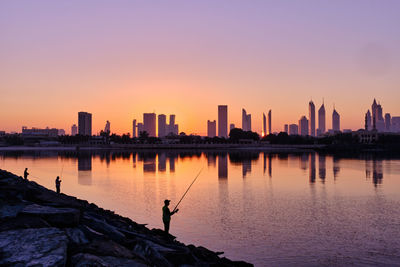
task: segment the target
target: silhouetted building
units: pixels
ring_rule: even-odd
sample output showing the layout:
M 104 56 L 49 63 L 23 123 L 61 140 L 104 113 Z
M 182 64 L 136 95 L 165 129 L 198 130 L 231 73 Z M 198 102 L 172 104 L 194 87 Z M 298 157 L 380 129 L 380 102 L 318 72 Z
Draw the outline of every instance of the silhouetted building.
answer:
M 335 107 L 332 114 L 332 129 L 335 133 L 336 132 L 340 131 L 340 117 L 339 113 L 335 110 Z
M 64 136 L 65 134 L 65 130 L 63 129 L 58 129 L 58 135 L 60 136 Z
M 369 110 L 368 110 L 365 115 L 365 130 L 371 130 L 372 128 L 372 123 L 371 114 Z
M 298 135 L 298 125 L 296 124 L 290 124 L 289 127 L 289 135 Z
M 315 106 L 312 100 L 311 102 L 310 100 L 309 105 L 309 133 L 311 136 L 315 136 Z
M 284 127 L 284 131 L 285 133 L 289 133 L 289 128 L 288 124 L 285 124 Z
M 326 131 L 326 116 L 324 104 L 323 102 L 322 104 L 318 111 L 318 125 L 317 136 L 323 135 Z
M 251 131 L 251 114 L 247 114 L 245 109 L 242 109 L 242 130 L 245 131 Z
M 47 137 L 57 137 L 59 132 L 59 129 L 53 128 L 52 129 L 48 128 L 48 127 L 44 129 L 36 128 L 32 127 L 34 128 L 29 129 L 25 126 L 23 126 L 22 129 L 22 134 L 24 137 L 28 136 Z
M 138 135 L 140 138 L 140 134 L 145 131 L 144 128 L 144 127 L 143 123 L 138 123 L 137 125 Z
M 106 124 L 104 130 L 104 132 L 110 134 L 110 123 L 107 119 Z
M 265 114 L 263 112 L 263 123 L 262 132 L 262 136 L 266 136 L 267 135 L 267 131 L 266 118 Z
M 146 131 L 149 135 L 151 137 L 156 137 L 156 114 L 154 113 L 144 113 L 143 116 L 143 123 L 144 131 Z
M 171 134 L 178 135 L 179 133 L 179 128 L 177 124 L 175 124 L 175 116 L 174 114 L 170 114 L 169 119 L 169 125 L 167 125 L 167 133 L 166 133 L 167 135 Z
M 207 136 L 211 138 L 216 136 L 216 122 L 215 120 L 213 121 L 208 120 L 207 123 Z
M 391 127 L 393 132 L 400 132 L 400 116 L 393 116 L 391 119 Z
M 133 139 L 135 137 L 137 137 L 137 133 L 136 129 L 137 131 L 136 119 L 134 119 L 132 123 L 132 135 Z
M 221 137 L 227 138 L 228 136 L 227 132 L 228 124 L 228 106 L 226 105 L 219 105 L 218 108 L 218 136 Z
M 304 116 L 302 116 L 299 121 L 299 125 L 300 135 L 305 136 L 309 135 L 309 123 L 306 117 Z
M 166 136 L 167 125 L 166 122 L 166 115 L 162 114 L 158 115 L 158 137 L 161 137 L 159 138 Z
M 92 134 L 92 115 L 91 113 L 83 112 L 78 112 L 78 132 L 80 135 L 91 136 Z
M 268 134 L 272 134 L 272 112 L 273 111 L 269 110 L 268 115 Z
M 75 124 L 73 124 L 71 128 L 71 136 L 73 136 L 77 135 L 78 131 L 77 125 Z
M 390 113 L 386 113 L 385 116 L 385 130 L 386 132 L 390 132 L 391 130 L 391 117 Z

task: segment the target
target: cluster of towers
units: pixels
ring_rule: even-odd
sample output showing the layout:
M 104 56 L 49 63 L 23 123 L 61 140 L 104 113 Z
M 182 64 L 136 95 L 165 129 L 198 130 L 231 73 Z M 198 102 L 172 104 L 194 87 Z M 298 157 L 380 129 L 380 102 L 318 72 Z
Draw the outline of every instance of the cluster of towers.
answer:
M 300 119 L 297 124 L 284 124 L 284 131 L 291 135 L 300 135 L 305 136 L 309 135 L 314 137 L 323 135 L 327 132 L 326 129 L 326 113 L 324 103 L 324 101 L 318 111 L 318 127 L 316 130 L 316 121 L 315 106 L 312 100 L 309 103 L 309 115 L 308 119 L 304 114 Z M 340 116 L 334 107 L 332 114 L 332 129 L 327 131 L 334 133 L 340 131 Z
M 154 137 L 158 136 L 159 138 L 164 137 L 170 134 L 178 135 L 179 131 L 179 126 L 175 122 L 175 115 L 173 114 L 169 115 L 169 122 L 167 125 L 167 116 L 164 114 L 158 114 L 158 133 L 156 130 L 156 117 L 157 117 L 155 113 L 143 113 L 143 123 L 136 123 L 136 119 L 133 120 L 132 129 L 132 137 L 136 137 L 140 135 L 141 132 L 147 132 L 150 137 Z
M 383 114 L 383 109 L 381 105 L 381 104 L 376 102 L 375 98 L 371 106 L 371 111 L 369 110 L 366 112 L 365 117 L 365 130 L 375 130 L 379 132 L 400 132 L 400 117 L 392 117 L 390 113 L 386 113 L 384 117 Z

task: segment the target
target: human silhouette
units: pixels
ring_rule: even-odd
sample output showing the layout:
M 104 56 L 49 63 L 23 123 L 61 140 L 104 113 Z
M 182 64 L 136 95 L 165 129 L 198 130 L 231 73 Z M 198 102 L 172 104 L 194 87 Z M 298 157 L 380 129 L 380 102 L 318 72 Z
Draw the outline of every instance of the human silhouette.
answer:
M 28 176 L 29 174 L 27 170 L 29 169 L 27 168 L 25 168 L 24 175 L 24 179 L 27 180 L 28 178 Z
M 169 230 L 171 218 L 171 216 L 179 211 L 179 209 L 177 209 L 171 212 L 169 208 L 170 200 L 165 200 L 164 203 L 165 204 L 162 209 L 163 213 L 163 220 L 165 232 L 167 234 L 169 234 Z
M 59 178 L 59 177 L 58 175 L 55 181 L 56 189 L 57 193 L 60 193 L 60 189 L 61 181 Z

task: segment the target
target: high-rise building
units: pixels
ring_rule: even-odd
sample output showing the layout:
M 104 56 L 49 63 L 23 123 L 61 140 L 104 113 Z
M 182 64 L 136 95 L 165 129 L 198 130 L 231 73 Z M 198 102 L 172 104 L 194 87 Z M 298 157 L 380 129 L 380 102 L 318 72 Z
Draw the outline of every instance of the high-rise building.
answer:
M 268 115 L 268 134 L 272 134 L 272 112 L 273 111 L 269 110 Z
M 332 114 L 332 130 L 335 132 L 340 131 L 340 117 L 339 113 L 335 110 L 335 107 Z
M 290 124 L 289 127 L 289 135 L 298 135 L 298 125 L 296 124 Z
M 366 121 L 366 125 L 365 129 L 366 128 L 365 130 L 372 130 L 371 115 L 370 111 L 368 110 L 365 116 Z
M 137 137 L 137 133 L 136 135 L 137 132 L 136 130 L 137 128 L 136 123 L 136 119 L 134 119 L 132 123 L 132 136 L 133 138 Z
M 151 137 L 156 137 L 156 114 L 154 113 L 144 113 L 143 116 L 143 125 L 144 131 L 146 131 L 149 135 Z
M 322 103 L 322 104 L 318 111 L 318 134 L 316 135 L 323 135 L 326 131 L 326 117 L 324 103 Z
M 83 135 L 90 136 L 92 135 L 92 115 L 91 113 L 83 112 L 78 112 L 78 131 L 79 135 Z
M 71 136 L 73 136 L 77 135 L 78 131 L 78 129 L 76 125 L 77 124 L 73 124 L 71 128 Z
M 167 128 L 166 119 L 166 115 L 162 114 L 158 115 L 158 136 L 159 138 L 167 136 L 166 135 Z
M 207 123 L 207 136 L 211 138 L 216 136 L 216 120 L 212 121 L 208 120 Z
M 315 131 L 315 106 L 312 100 L 309 103 L 309 132 L 311 136 L 316 136 Z
M 390 113 L 386 113 L 384 119 L 385 117 L 385 130 L 386 132 L 390 132 L 391 130 L 391 117 Z
M 246 110 L 244 109 L 242 109 L 242 130 L 245 131 L 251 131 L 251 114 L 247 114 Z
M 140 137 L 140 134 L 145 131 L 144 128 L 144 127 L 143 123 L 138 123 L 137 125 L 137 129 L 138 137 Z
M 285 133 L 289 133 L 289 128 L 288 124 L 285 124 L 284 127 L 284 131 Z
M 227 138 L 228 136 L 227 132 L 228 124 L 228 106 L 226 105 L 219 105 L 218 108 L 218 136 L 221 137 Z
M 107 119 L 106 124 L 104 130 L 104 132 L 110 134 L 110 123 Z
M 307 118 L 305 117 L 307 116 L 302 116 L 299 121 L 299 126 L 298 126 L 300 131 L 300 135 L 305 136 L 309 135 L 309 122 Z
M 169 134 L 179 135 L 178 126 L 179 125 L 175 124 L 175 115 L 173 114 L 172 113 L 169 117 L 169 123 L 166 128 L 167 128 L 166 132 L 167 136 Z
M 262 136 L 266 136 L 267 135 L 267 131 L 266 118 L 265 113 L 263 113 L 263 125 L 262 132 Z

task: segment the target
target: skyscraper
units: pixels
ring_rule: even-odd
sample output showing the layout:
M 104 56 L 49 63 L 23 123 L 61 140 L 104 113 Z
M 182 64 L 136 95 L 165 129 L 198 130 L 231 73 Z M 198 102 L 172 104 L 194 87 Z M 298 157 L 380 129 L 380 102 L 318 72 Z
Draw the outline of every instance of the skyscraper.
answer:
M 208 120 L 207 123 L 207 136 L 211 138 L 216 136 L 216 120 L 212 121 Z
M 136 132 L 137 134 L 136 127 L 137 129 L 136 123 L 136 119 L 134 119 L 132 123 L 132 136 L 133 138 L 138 136 L 137 135 Z
M 326 131 L 326 117 L 324 103 L 322 103 L 322 104 L 318 111 L 318 134 L 316 135 L 323 135 Z
M 169 124 L 165 127 L 167 128 L 166 133 L 167 135 L 172 133 L 172 134 L 176 135 L 180 134 L 179 133 L 178 125 L 176 124 L 175 123 L 175 116 L 174 114 L 170 114 L 169 119 Z
M 311 136 L 315 136 L 315 106 L 312 100 L 309 103 L 309 130 L 310 130 L 309 132 Z
M 151 137 L 155 137 L 156 135 L 156 114 L 154 113 L 144 113 L 143 116 L 143 125 L 144 131 L 146 131 L 149 135 Z
M 244 109 L 242 109 L 242 130 L 245 131 L 251 131 L 251 114 L 247 114 L 246 110 Z
M 110 123 L 107 119 L 106 124 L 104 130 L 104 132 L 110 134 Z
M 77 124 L 73 124 L 71 128 L 71 136 L 73 136 L 77 135 L 78 131 L 78 129 L 76 125 Z
M 299 127 L 298 127 L 300 131 L 300 135 L 305 136 L 309 135 L 309 122 L 307 118 L 305 117 L 307 116 L 302 116 L 299 121 Z
M 284 124 L 284 131 L 285 133 L 289 133 L 289 128 L 288 124 Z
M 92 115 L 91 113 L 83 112 L 78 112 L 78 131 L 79 135 L 83 135 L 90 136 L 92 135 Z
M 221 137 L 227 138 L 228 137 L 227 133 L 228 123 L 228 106 L 226 105 L 219 105 L 218 108 L 218 136 Z
M 166 122 L 166 115 L 162 114 L 161 114 L 159 115 L 158 116 L 158 137 L 160 138 L 166 136 L 167 125 Z
M 265 113 L 263 113 L 263 114 L 263 125 L 262 132 L 262 136 L 266 136 L 267 134 L 266 118 Z
M 138 137 L 140 137 L 140 134 L 145 131 L 144 128 L 144 127 L 143 123 L 138 123 L 137 125 L 137 129 Z
M 272 134 L 272 112 L 273 111 L 269 110 L 268 115 L 268 134 Z
M 335 132 L 340 131 L 340 117 L 339 113 L 335 110 L 335 107 L 332 114 L 332 130 Z
M 371 115 L 370 110 L 368 110 L 365 116 L 366 118 L 366 125 L 365 129 L 366 128 L 365 130 L 372 130 Z
M 298 125 L 296 124 L 290 124 L 289 127 L 289 135 L 298 135 Z
M 386 132 L 390 132 L 391 130 L 391 117 L 390 113 L 386 113 L 385 116 L 385 130 Z

